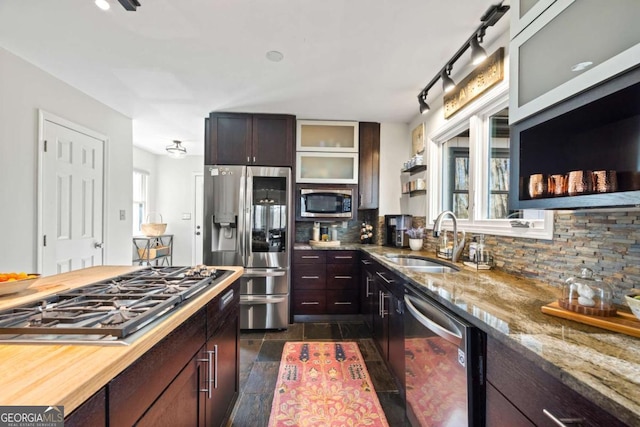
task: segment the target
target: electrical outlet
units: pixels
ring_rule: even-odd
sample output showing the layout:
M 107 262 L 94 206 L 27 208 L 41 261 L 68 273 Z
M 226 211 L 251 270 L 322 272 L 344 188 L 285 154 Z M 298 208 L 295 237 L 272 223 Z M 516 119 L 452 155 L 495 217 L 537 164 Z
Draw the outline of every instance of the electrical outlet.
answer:
M 126 219 L 126 211 L 124 210 L 120 210 L 119 213 L 120 220 L 123 221 Z
M 191 220 L 191 213 L 182 213 L 182 220 Z

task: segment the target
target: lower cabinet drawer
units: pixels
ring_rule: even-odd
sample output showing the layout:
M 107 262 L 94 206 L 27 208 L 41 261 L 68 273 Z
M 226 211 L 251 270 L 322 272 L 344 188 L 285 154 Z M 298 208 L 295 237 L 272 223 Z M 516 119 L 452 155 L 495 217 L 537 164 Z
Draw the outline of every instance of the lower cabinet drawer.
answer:
M 327 313 L 332 314 L 357 314 L 359 311 L 359 294 L 357 290 L 352 290 L 345 289 L 341 290 L 326 290 L 326 299 Z
M 297 290 L 294 292 L 293 305 L 293 310 L 294 314 L 322 314 L 326 313 L 326 298 L 325 291 L 322 290 L 318 291 L 301 291 Z
M 359 285 L 358 281 L 359 275 L 356 267 L 350 264 L 327 264 L 326 269 L 326 289 L 348 289 L 357 290 Z
M 320 264 L 310 264 L 294 265 L 292 279 L 294 289 L 324 289 L 326 285 L 326 280 L 325 263 Z
M 538 426 L 558 426 L 551 417 L 559 419 L 579 419 L 584 420 L 578 424 L 584 427 L 591 426 L 595 427 L 602 426 L 612 427 L 625 425 L 616 418 L 567 386 L 515 351 L 495 339 L 487 339 L 487 381 L 507 400 L 534 424 Z M 487 403 L 487 414 L 492 414 L 499 410 L 496 401 L 488 398 Z

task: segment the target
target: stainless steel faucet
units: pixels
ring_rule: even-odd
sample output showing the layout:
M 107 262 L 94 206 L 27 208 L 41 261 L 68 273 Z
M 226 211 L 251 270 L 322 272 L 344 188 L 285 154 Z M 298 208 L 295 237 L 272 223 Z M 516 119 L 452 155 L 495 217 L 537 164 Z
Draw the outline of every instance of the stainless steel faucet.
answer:
M 458 241 L 457 223 L 457 218 L 452 211 L 442 211 L 438 216 L 435 221 L 433 229 L 433 237 L 438 238 L 441 232 L 442 220 L 447 216 L 451 217 L 453 224 L 453 235 L 452 262 L 457 262 L 461 255 L 465 245 L 466 241 L 465 239 L 466 235 L 465 231 L 461 231 L 462 236 L 460 241 Z

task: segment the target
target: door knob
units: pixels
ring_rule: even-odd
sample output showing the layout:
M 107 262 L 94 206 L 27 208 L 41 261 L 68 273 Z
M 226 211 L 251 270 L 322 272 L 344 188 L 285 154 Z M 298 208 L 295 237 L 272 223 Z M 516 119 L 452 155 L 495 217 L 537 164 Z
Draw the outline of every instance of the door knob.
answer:
M 94 244 L 94 248 L 103 248 L 103 242 L 97 242 L 95 243 Z

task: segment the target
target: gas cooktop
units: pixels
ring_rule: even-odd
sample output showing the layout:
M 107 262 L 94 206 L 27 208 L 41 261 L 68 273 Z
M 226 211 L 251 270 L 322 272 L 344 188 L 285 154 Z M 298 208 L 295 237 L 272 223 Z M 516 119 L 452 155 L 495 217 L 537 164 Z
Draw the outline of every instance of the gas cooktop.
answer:
M 0 311 L 0 341 L 6 343 L 101 343 L 130 344 L 141 329 L 165 316 L 189 298 L 211 285 L 220 281 L 231 273 L 230 271 L 209 269 L 205 267 L 151 267 L 88 285 L 51 296 L 39 301 Z

